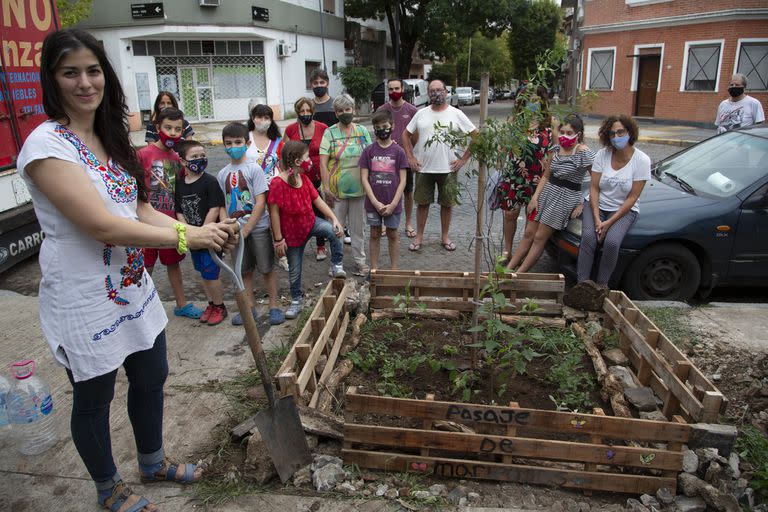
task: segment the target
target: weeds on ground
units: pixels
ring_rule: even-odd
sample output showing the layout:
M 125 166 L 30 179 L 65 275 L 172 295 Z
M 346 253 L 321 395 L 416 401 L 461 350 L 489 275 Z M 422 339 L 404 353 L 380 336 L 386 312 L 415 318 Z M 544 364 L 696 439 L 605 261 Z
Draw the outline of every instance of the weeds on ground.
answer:
M 754 469 L 754 474 L 750 485 L 764 499 L 768 499 L 768 438 L 762 434 L 760 430 L 750 425 L 739 428 L 739 435 L 736 442 L 736 448 L 741 458 L 753 465 Z
M 402 294 L 397 294 L 393 299 L 393 306 L 404 314 L 406 319 L 409 319 L 409 314 L 412 310 L 416 309 L 424 312 L 427 308 L 426 304 L 418 302 L 415 300 L 411 293 L 411 284 L 410 280 L 406 285 Z
M 667 337 L 671 341 L 677 346 L 681 346 L 692 341 L 694 337 L 692 332 L 686 321 L 686 309 L 667 307 L 659 308 L 641 308 L 646 315 Z

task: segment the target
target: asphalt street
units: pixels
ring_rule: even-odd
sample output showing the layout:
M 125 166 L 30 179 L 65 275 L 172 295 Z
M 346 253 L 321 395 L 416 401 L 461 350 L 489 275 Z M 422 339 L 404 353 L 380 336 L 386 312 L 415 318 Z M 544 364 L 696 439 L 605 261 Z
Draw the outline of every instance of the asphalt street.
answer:
M 454 209 L 450 235 L 457 247 L 455 252 L 447 252 L 440 245 L 439 209 L 436 205 L 431 208 L 421 250 L 416 253 L 408 252 L 407 247 L 411 240 L 401 233 L 400 248 L 400 267 L 404 269 L 439 270 L 458 270 L 469 271 L 473 270 L 474 254 L 473 242 L 475 234 L 477 187 L 477 179 L 472 170 L 477 167 L 474 161 L 461 171 L 461 204 Z M 8 289 L 27 295 L 36 295 L 41 272 L 35 257 L 0 275 L 0 289 Z M 310 241 L 307 246 L 304 266 L 303 286 L 308 289 L 326 281 L 329 263 L 315 261 L 315 241 Z M 501 212 L 491 212 L 486 207 L 486 248 L 484 261 L 487 268 L 495 254 L 501 251 Z M 199 302 L 205 300 L 200 278 L 187 257 L 182 264 L 186 295 L 188 299 Z M 209 172 L 216 173 L 227 164 L 228 159 L 221 145 L 208 146 Z M 639 148 L 655 160 L 661 159 L 679 150 L 677 146 L 657 144 L 638 144 Z M 157 268 L 153 277 L 163 300 L 172 300 L 172 295 L 164 268 Z M 489 107 L 489 118 L 503 118 L 509 114 L 511 101 L 493 103 Z M 558 272 L 557 266 L 545 253 L 532 271 L 537 272 Z M 278 269 L 278 281 L 281 295 L 288 296 L 288 273 Z M 479 105 L 461 108 L 476 125 L 479 120 Z M 380 260 L 382 268 L 388 268 L 387 243 L 383 240 Z M 354 267 L 349 247 L 345 246 L 345 268 L 350 272 Z M 521 237 L 524 220 L 521 216 L 517 237 Z M 597 140 L 586 140 L 593 149 L 598 149 Z M 260 297 L 262 288 L 257 278 L 256 293 Z M 231 290 L 226 298 L 232 299 Z

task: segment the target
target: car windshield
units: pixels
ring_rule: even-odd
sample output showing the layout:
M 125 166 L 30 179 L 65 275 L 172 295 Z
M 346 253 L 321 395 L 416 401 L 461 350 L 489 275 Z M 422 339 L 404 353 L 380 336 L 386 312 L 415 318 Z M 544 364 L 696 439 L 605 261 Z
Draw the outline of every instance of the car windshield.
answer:
M 655 170 L 656 175 L 662 179 L 666 178 L 677 183 L 682 189 L 702 194 L 720 197 L 729 197 L 737 194 L 752 184 L 768 172 L 768 139 L 753 135 L 748 132 L 733 131 L 707 140 L 685 151 L 664 160 Z
M 472 92 L 471 88 L 465 87 L 458 87 L 455 91 L 459 94 L 465 94 L 470 93 Z

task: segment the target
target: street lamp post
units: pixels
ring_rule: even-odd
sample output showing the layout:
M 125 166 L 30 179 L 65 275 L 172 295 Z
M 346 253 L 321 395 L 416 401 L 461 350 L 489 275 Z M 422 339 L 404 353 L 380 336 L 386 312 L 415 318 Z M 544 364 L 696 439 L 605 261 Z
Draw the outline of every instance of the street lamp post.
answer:
M 470 79 L 470 65 L 471 59 L 472 39 L 470 35 L 469 42 L 468 56 L 467 67 L 467 80 L 466 82 L 468 86 Z

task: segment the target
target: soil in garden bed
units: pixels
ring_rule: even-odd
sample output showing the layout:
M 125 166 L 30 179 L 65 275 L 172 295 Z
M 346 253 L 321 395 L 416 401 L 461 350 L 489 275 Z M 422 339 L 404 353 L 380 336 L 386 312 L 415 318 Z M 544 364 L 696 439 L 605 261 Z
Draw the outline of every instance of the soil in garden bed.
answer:
M 472 371 L 470 346 L 473 342 L 468 323 L 463 321 L 420 319 L 406 319 L 370 321 L 363 329 L 360 345 L 346 357 L 356 365 L 345 383 L 358 387 L 358 393 L 422 399 L 428 394 L 434 394 L 436 400 L 505 405 L 511 401 L 518 402 L 520 407 L 553 410 L 558 408 L 590 413 L 593 407 L 602 407 L 606 414 L 611 414 L 610 406 L 602 402 L 590 359 L 570 329 L 549 329 L 525 327 L 515 327 L 512 332 L 496 338 L 499 344 L 486 353 L 485 346 L 477 347 L 478 367 Z M 487 336 L 481 332 L 478 337 L 482 343 Z

